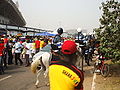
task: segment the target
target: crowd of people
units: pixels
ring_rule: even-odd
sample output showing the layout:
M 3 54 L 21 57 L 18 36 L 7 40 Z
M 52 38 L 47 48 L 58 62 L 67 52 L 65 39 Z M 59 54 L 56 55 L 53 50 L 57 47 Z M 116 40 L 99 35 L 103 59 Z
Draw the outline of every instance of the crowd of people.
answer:
M 30 61 L 35 53 L 39 52 L 39 50 L 43 48 L 46 44 L 50 43 L 52 38 L 50 37 L 32 37 L 28 36 L 24 37 L 20 37 L 16 36 L 18 37 L 11 36 L 13 37 L 8 36 L 4 35 L 6 36 L 0 36 L 0 70 L 3 71 L 3 69 L 7 68 L 9 64 L 10 65 L 13 64 L 18 65 L 22 65 L 29 66 L 30 65 Z
M 64 39 L 60 36 L 59 32 L 62 34 L 64 32 L 62 30 L 62 33 L 61 33 L 60 29 L 61 31 L 61 28 L 58 29 L 58 33 L 57 35 L 53 37 L 54 36 L 23 36 L 25 37 L 21 36 L 3 35 L 0 36 L 0 72 L 3 72 L 7 67 L 8 69 L 8 65 L 14 64 L 17 65 L 21 65 L 19 66 L 23 65 L 27 67 L 28 66 L 30 66 L 31 60 L 34 55 L 35 54 L 41 50 L 42 50 L 42 48 L 48 44 L 49 42 L 49 44 L 53 44 L 53 43 L 57 45 L 57 40 L 60 41 L 59 39 L 63 40 Z
M 58 34 L 57 33 L 54 37 L 50 37 L 44 36 L 45 37 L 40 36 L 36 36 L 30 37 L 27 36 L 23 38 L 24 37 L 2 36 L 0 38 L 0 68 L 1 72 L 4 72 L 4 68 L 7 68 L 7 65 L 9 65 L 13 64 L 22 66 L 23 64 L 26 67 L 30 66 L 32 59 L 33 56 L 38 52 L 45 46 L 48 44 L 52 45 L 51 46 L 52 57 L 51 61 L 49 77 L 50 79 L 50 90 L 56 90 L 57 87 L 59 90 L 74 90 L 75 87 L 75 90 L 83 90 L 83 85 L 84 77 L 83 72 L 76 67 L 73 62 L 73 61 L 76 56 L 77 48 L 78 50 L 76 43 L 79 43 L 79 48 L 80 47 L 82 50 L 82 54 L 85 54 L 88 49 L 89 52 L 92 47 L 92 49 L 91 53 L 93 53 L 94 49 L 95 42 L 93 41 L 96 39 L 90 36 L 84 36 L 81 32 L 81 38 L 76 41 L 75 38 L 71 40 L 64 40 L 61 36 L 63 32 L 63 30 L 62 28 L 58 28 L 57 30 Z M 55 72 L 54 68 L 58 68 L 58 72 L 57 73 L 53 75 L 54 71 Z M 55 55 L 58 54 L 61 53 L 63 57 L 59 57 Z M 59 77 L 55 75 L 59 75 L 57 74 L 62 75 Z M 88 56 L 85 56 L 85 57 L 86 58 Z M 82 46 L 80 46 L 80 45 L 84 45 Z M 88 63 L 87 63 L 88 65 L 90 64 Z M 58 81 L 56 81 L 57 79 Z M 61 79 L 62 81 L 60 81 Z M 59 80 L 60 82 L 58 82 Z M 62 84 L 62 88 L 61 86 Z M 60 87 L 61 89 L 59 89 Z M 90 54 L 89 55 L 90 57 Z M 56 80 L 55 79 L 56 77 Z M 66 86 L 63 86 L 64 85 Z

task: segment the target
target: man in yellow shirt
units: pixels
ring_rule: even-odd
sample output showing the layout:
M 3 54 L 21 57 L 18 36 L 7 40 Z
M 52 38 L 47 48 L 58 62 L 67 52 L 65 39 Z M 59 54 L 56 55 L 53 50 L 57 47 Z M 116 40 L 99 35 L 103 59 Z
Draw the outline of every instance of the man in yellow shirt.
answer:
M 56 61 L 52 60 L 49 68 L 49 72 L 50 86 L 50 90 L 83 90 L 83 84 L 84 76 L 82 71 L 80 70 L 74 65 L 76 61 L 75 60 L 77 59 L 74 59 L 78 56 L 76 56 L 77 46 L 74 41 L 65 41 L 62 46 L 60 58 L 62 60 L 58 60 Z
M 44 46 L 44 39 L 42 37 L 40 40 L 40 51 Z

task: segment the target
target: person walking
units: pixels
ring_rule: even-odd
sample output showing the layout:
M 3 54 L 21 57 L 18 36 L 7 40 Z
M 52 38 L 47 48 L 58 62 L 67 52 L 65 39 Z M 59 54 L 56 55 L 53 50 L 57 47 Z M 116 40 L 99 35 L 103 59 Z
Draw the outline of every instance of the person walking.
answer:
M 39 52 L 40 48 L 40 42 L 38 38 L 37 37 L 35 41 L 36 53 Z
M 13 44 L 12 40 L 9 40 L 7 48 L 8 50 L 8 65 L 13 64 L 13 57 L 12 52 Z
M 22 45 L 19 41 L 18 39 L 17 42 L 15 44 L 15 65 L 18 65 L 18 59 L 20 63 L 21 66 L 23 63 L 21 59 L 20 60 L 20 55 L 22 51 L 23 46 Z
M 83 86 L 84 76 L 83 72 L 76 67 L 75 65 L 77 58 L 77 46 L 74 41 L 65 41 L 62 46 L 61 51 L 58 55 L 60 58 L 60 60 L 53 61 L 52 60 L 50 65 L 49 68 L 49 76 L 50 86 L 50 90 L 83 90 Z
M 3 74 L 4 72 L 3 59 L 4 46 L 4 42 L 0 37 L 0 73 Z
M 8 48 L 7 47 L 8 43 L 8 39 L 7 35 L 4 35 L 4 40 L 3 38 L 4 42 L 4 54 L 3 58 L 4 68 L 7 68 L 7 64 L 8 54 Z
M 25 67 L 29 66 L 30 64 L 30 58 L 32 51 L 32 43 L 30 43 L 30 39 L 29 41 L 28 39 L 25 47 L 26 51 L 25 57 L 26 63 Z

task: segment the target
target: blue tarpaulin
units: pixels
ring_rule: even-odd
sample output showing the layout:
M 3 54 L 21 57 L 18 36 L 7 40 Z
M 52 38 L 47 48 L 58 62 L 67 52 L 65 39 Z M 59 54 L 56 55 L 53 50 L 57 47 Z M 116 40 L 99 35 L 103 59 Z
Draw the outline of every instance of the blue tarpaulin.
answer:
M 38 36 L 55 36 L 57 34 L 53 34 L 46 32 L 41 32 L 43 33 L 39 33 L 35 34 Z

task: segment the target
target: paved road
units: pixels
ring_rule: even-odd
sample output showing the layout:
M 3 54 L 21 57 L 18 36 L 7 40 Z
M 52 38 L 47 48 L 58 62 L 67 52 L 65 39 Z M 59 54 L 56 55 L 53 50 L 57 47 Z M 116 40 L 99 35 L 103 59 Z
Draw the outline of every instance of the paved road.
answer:
M 35 81 L 35 77 L 37 77 L 30 71 L 30 67 L 18 66 L 11 65 L 13 66 L 8 66 L 8 69 L 6 70 L 4 75 L 0 75 L 0 90 L 36 90 L 35 86 L 34 85 Z M 48 79 L 44 79 L 41 74 L 40 81 L 41 79 L 40 84 L 41 88 L 37 89 L 38 90 L 50 90 L 48 89 L 50 88 L 45 86 L 45 81 Z
M 43 74 L 41 74 L 40 79 L 39 89 L 38 87 L 37 89 L 34 85 L 36 80 L 36 75 L 34 74 L 30 71 L 30 67 L 19 66 L 11 65 L 10 65 L 6 71 L 5 69 L 5 73 L 4 75 L 0 75 L 0 90 L 49 90 L 49 86 L 46 86 L 46 82 L 48 81 L 48 78 L 45 79 L 43 76 Z M 84 86 L 84 90 L 91 90 L 92 83 L 93 79 L 92 66 L 89 67 L 87 66 L 84 67 L 85 73 L 85 77 Z

